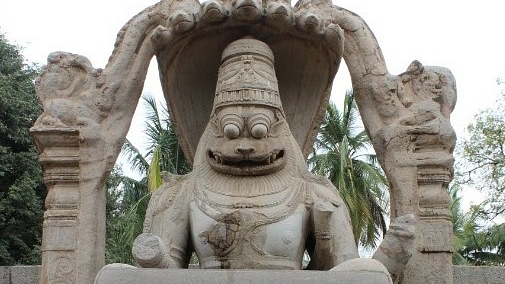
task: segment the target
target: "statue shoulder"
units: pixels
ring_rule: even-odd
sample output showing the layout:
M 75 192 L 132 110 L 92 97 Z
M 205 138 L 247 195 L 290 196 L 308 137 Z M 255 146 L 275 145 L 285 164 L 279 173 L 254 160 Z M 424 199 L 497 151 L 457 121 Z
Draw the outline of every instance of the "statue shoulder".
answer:
M 192 174 L 182 176 L 170 174 L 164 174 L 163 183 L 159 188 L 152 193 L 146 212 L 143 229 L 143 233 L 154 233 L 161 237 L 166 233 L 165 226 L 175 226 L 174 223 L 187 224 L 187 216 L 189 213 L 189 203 L 193 194 L 192 185 L 194 184 Z
M 312 176 L 309 181 L 307 187 L 308 193 L 308 197 L 311 198 L 313 203 L 316 203 L 322 201 L 327 201 L 338 207 L 344 205 L 344 203 L 338 192 L 336 188 L 327 178 L 319 176 Z
M 148 215 L 156 215 L 165 210 L 169 208 L 175 203 L 185 202 L 184 200 L 188 199 L 192 194 L 192 190 L 191 186 L 192 180 L 192 174 L 182 175 L 176 175 L 169 173 L 165 173 L 162 178 L 164 183 L 156 190 L 152 194 L 146 214 L 146 219 Z

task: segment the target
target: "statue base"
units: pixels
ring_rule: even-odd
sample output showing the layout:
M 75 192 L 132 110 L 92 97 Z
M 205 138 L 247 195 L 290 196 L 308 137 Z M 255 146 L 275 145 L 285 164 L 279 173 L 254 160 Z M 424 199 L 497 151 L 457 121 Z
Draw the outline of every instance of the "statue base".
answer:
M 324 271 L 284 270 L 227 270 L 195 269 L 163 269 L 137 268 L 129 265 L 119 264 L 113 264 L 103 267 L 95 279 L 95 284 L 124 284 L 161 283 L 168 284 L 172 283 L 183 284 L 205 283 L 208 284 L 228 284 L 239 283 L 262 284 L 267 283 L 290 284 L 314 283 L 321 284 L 345 284 L 356 283 L 379 284 L 392 283 L 391 279 L 387 271 L 371 266 L 367 268 L 363 267 L 352 271 Z

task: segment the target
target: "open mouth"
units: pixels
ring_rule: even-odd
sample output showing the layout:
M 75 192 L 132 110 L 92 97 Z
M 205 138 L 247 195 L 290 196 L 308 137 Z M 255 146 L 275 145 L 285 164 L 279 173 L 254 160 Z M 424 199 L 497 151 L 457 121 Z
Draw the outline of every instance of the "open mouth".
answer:
M 258 10 L 259 8 L 257 4 L 256 4 L 254 0 L 245 0 L 243 1 L 237 1 L 236 11 L 247 12 L 251 12 L 254 10 Z
M 275 150 L 266 155 L 257 156 L 236 155 L 238 156 L 226 156 L 216 151 L 208 150 L 207 160 L 213 169 L 219 172 L 235 175 L 263 175 L 272 173 L 279 170 L 284 167 L 285 161 L 284 157 L 286 152 L 282 150 Z
M 272 16 L 277 17 L 285 17 L 289 16 L 288 9 L 283 5 L 281 5 L 274 9 L 274 10 L 271 14 Z
M 205 15 L 208 19 L 217 20 L 221 19 L 225 16 L 224 15 L 220 7 L 217 3 L 213 2 L 210 2 L 205 8 Z
M 245 4 L 238 6 L 236 9 L 236 11 L 243 13 L 251 13 L 258 10 L 258 7 L 252 4 Z
M 306 17 L 305 22 L 304 22 L 306 26 L 311 28 L 314 29 L 318 27 L 320 23 L 319 19 L 316 17 L 312 15 L 310 15 Z
M 208 15 L 222 15 L 222 13 L 220 9 L 214 6 L 210 6 L 210 8 L 209 6 L 205 13 Z

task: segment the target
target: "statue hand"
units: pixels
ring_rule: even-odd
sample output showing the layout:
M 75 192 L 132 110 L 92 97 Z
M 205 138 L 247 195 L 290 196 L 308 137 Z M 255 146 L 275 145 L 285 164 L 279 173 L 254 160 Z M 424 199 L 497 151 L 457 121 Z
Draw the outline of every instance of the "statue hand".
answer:
M 412 251 L 414 247 L 416 217 L 412 214 L 405 215 L 395 218 L 391 223 L 384 239 L 375 253 L 374 253 L 373 258 L 384 264 L 394 279 L 402 275 L 405 267 L 412 255 Z
M 150 233 L 141 233 L 135 240 L 133 244 L 132 253 L 135 260 L 141 267 L 150 268 L 158 268 L 170 266 L 171 262 L 174 262 L 171 258 L 165 251 L 165 246 L 161 238 L 154 234 Z

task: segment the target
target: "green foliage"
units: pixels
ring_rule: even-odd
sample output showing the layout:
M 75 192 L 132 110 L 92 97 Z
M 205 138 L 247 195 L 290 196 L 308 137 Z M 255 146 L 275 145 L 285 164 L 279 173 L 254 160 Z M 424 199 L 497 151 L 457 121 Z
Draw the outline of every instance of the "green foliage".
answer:
M 466 260 L 470 264 L 480 266 L 489 266 L 493 265 L 500 266 L 505 266 L 505 224 L 498 224 L 490 226 L 478 226 L 475 219 L 470 219 L 465 228 L 469 233 L 459 252 Z
M 464 245 L 465 240 L 468 232 L 465 232 L 465 215 L 462 210 L 461 205 L 461 196 L 457 193 L 459 193 L 459 186 L 453 183 L 448 189 L 448 192 L 451 199 L 450 209 L 452 218 L 453 228 L 453 241 L 454 249 L 453 260 L 453 264 L 458 265 L 463 265 L 468 264 L 464 257 L 460 254 L 461 249 Z
M 137 147 L 133 146 L 133 145 L 127 138 L 123 145 L 121 154 L 126 157 L 130 167 L 130 168 L 143 177 L 139 181 L 127 176 L 120 175 L 120 184 L 122 192 L 122 196 L 121 205 L 128 207 L 144 196 L 149 193 L 148 186 L 148 182 L 146 173 L 150 172 L 149 171 L 149 163 Z M 122 169 L 118 171 L 122 174 Z
M 25 64 L 19 47 L 11 44 L 0 34 L 0 193 L 0 265 L 33 264 L 40 263 L 40 252 L 39 247 L 41 239 L 42 223 L 42 201 L 45 197 L 45 188 L 43 182 L 41 169 L 38 160 L 38 156 L 29 133 L 29 129 L 42 111 L 36 98 L 34 88 L 34 80 L 37 73 L 37 68 Z
M 167 107 L 163 107 L 160 111 L 153 97 L 142 97 L 147 107 L 146 128 L 145 132 L 148 139 L 147 155 L 145 155 L 127 139 L 123 145 L 122 153 L 127 159 L 131 168 L 141 176 L 141 180 L 136 180 L 123 174 L 119 166 L 115 167 L 107 183 L 107 221 L 106 244 L 106 263 L 118 262 L 134 264 L 131 250 L 134 239 L 141 233 L 145 214 L 150 197 L 151 192 L 155 191 L 161 184 L 161 176 L 164 171 L 176 174 L 187 174 L 191 169 L 178 143 L 174 126 L 169 119 Z
M 124 189 L 131 186 L 129 178 L 124 176 L 120 169 L 117 165 L 113 170 L 106 184 L 107 191 L 106 216 L 106 253 L 105 257 L 107 263 L 126 263 L 133 264 L 134 261 L 131 250 L 133 242 L 136 236 L 140 234 L 142 230 L 142 225 L 150 195 L 141 189 L 141 196 L 136 199 L 124 199 Z M 141 188 L 145 189 L 145 185 Z
M 457 155 L 460 159 L 455 176 L 455 187 L 472 187 L 484 193 L 487 197 L 485 201 L 477 205 L 473 205 L 468 213 L 462 213 L 460 209 L 453 211 L 453 219 L 455 239 L 455 247 L 456 253 L 453 261 L 458 264 L 483 265 L 505 265 L 505 225 L 503 221 L 505 209 L 505 95 L 503 92 L 500 99 L 491 107 L 477 114 L 472 122 L 467 128 L 468 136 L 464 138 L 457 149 Z M 456 195 L 457 189 L 452 193 L 454 207 L 459 206 L 460 198 Z M 498 84 L 503 84 L 502 80 L 497 80 Z
M 480 208 L 488 214 L 490 218 L 505 214 L 505 93 L 504 93 L 494 106 L 483 111 L 476 115 L 473 122 L 467 128 L 469 136 L 461 142 L 461 147 L 457 150 L 463 161 L 458 166 L 458 182 L 479 189 L 489 197 L 485 205 Z
M 492 265 L 505 266 L 505 224 L 486 224 L 488 221 L 487 216 L 479 205 L 472 206 L 469 212 L 463 213 L 461 209 L 461 198 L 459 195 L 459 189 L 458 185 L 452 185 L 448 190 L 452 200 L 451 205 L 454 239 L 454 246 L 453 263 L 459 265 Z
M 386 228 L 385 215 L 388 202 L 385 194 L 388 184 L 374 154 L 370 154 L 371 144 L 366 132 L 357 124 L 359 115 L 352 93 L 347 93 L 344 100 L 344 109 L 341 113 L 333 103 L 329 104 L 315 144 L 314 154 L 310 157 L 308 163 L 314 173 L 328 177 L 335 186 L 349 209 L 356 242 L 368 248 L 374 248 L 381 232 L 384 235 Z
M 0 265 L 29 264 L 40 264 L 40 249 L 42 222 L 42 204 L 41 197 L 36 195 L 36 190 L 41 190 L 41 181 L 25 174 L 21 177 L 10 187 L 8 193 L 0 200 Z
M 170 119 L 167 107 L 164 105 L 159 109 L 154 98 L 148 96 L 143 98 L 147 106 L 146 130 L 145 132 L 148 138 L 147 157 L 154 159 L 153 155 L 157 154 L 158 162 L 161 171 L 165 171 L 177 174 L 185 174 L 191 171 L 191 166 L 187 161 L 177 139 L 176 130 L 176 125 L 174 125 Z

